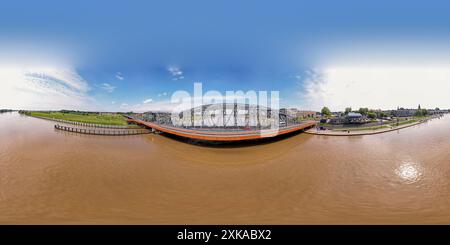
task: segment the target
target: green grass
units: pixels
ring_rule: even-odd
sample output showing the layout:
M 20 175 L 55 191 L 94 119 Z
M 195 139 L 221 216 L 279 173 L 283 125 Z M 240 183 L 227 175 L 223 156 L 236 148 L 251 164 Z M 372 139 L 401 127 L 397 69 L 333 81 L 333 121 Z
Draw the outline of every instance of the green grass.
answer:
M 409 124 L 414 123 L 419 121 L 416 119 L 409 119 L 411 120 L 401 121 L 399 122 L 398 125 L 399 126 L 407 124 Z M 395 121 L 390 124 L 393 126 L 397 126 L 397 121 L 396 123 Z
M 397 126 L 397 122 L 392 122 L 388 124 L 374 126 L 370 127 L 361 127 L 347 128 L 333 129 L 333 131 L 358 131 L 371 130 L 375 130 L 380 129 L 389 128 L 392 126 Z M 409 119 L 411 120 L 400 121 L 398 124 L 398 126 L 415 123 L 419 121 L 418 119 Z
M 55 119 L 59 119 L 76 122 L 88 123 L 106 125 L 117 125 L 126 126 L 127 122 L 125 117 L 119 114 L 109 114 L 101 115 L 94 113 L 88 113 L 90 114 L 72 112 L 68 113 L 56 112 L 43 112 L 33 111 L 28 113 L 29 115 L 34 116 L 49 118 Z
M 388 126 L 386 125 L 381 125 L 377 126 L 367 127 L 362 127 L 346 128 L 335 129 L 332 131 L 359 131 L 370 130 L 374 130 L 388 128 Z

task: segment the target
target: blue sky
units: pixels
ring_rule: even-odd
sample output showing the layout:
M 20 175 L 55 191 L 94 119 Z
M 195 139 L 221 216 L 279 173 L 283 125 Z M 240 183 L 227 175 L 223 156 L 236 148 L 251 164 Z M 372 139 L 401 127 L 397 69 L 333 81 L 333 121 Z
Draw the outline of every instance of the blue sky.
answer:
M 431 87 L 447 88 L 449 83 L 450 27 L 450 3 L 443 1 L 326 1 L 113 1 L 39 1 L 10 1 L 2 3 L 0 18 L 0 57 L 1 77 L 0 107 L 36 109 L 145 110 L 166 106 L 171 94 L 177 90 L 193 91 L 193 82 L 202 82 L 204 90 L 257 90 L 280 91 L 281 105 L 317 110 L 325 105 L 335 110 L 340 110 L 347 106 L 357 107 L 366 106 L 378 108 L 411 107 L 419 103 L 429 106 L 450 107 L 450 103 L 445 94 L 437 94 L 431 90 L 424 90 L 424 82 Z

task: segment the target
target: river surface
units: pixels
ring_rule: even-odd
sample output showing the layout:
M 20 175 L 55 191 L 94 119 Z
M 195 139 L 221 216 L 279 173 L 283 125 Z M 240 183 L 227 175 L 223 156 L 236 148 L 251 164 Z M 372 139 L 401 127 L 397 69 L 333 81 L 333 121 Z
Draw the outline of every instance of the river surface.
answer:
M 240 147 L 215 148 L 188 144 L 160 135 L 153 134 L 134 136 L 101 136 L 83 135 L 54 130 L 53 122 L 12 113 L 0 114 L 0 224 L 253 224 L 367 224 L 392 223 L 397 224 L 450 223 L 450 116 L 401 130 L 377 135 L 345 137 L 319 136 L 300 134 L 272 143 Z

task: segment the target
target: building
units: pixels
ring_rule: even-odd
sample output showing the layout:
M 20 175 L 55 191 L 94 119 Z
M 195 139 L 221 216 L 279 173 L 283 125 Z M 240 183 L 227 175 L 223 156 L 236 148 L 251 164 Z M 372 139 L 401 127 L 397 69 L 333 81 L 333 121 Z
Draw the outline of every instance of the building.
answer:
M 280 113 L 285 114 L 290 117 L 292 118 L 303 119 L 312 118 L 316 117 L 316 112 L 314 111 L 304 110 L 300 110 L 296 108 L 282 108 L 281 110 L 280 108 Z
M 338 116 L 334 117 L 328 120 L 330 121 L 327 121 L 331 124 L 337 125 L 340 124 L 345 124 L 346 122 L 346 118 L 342 116 Z
M 336 124 L 334 125 L 341 124 L 360 124 L 365 123 L 368 121 L 366 116 L 361 115 L 363 114 L 353 112 L 349 112 L 347 115 L 332 117 L 329 121 L 330 124 Z
M 391 115 L 397 117 L 411 117 L 415 115 L 417 111 L 417 109 L 409 109 L 399 108 L 399 109 L 391 111 Z
M 346 123 L 352 124 L 357 123 L 363 123 L 367 122 L 367 118 L 360 113 L 350 112 L 349 112 L 346 117 Z
M 297 117 L 304 119 L 309 118 L 314 118 L 316 116 L 316 112 L 314 111 L 310 111 L 306 110 L 304 111 L 302 110 L 297 112 Z

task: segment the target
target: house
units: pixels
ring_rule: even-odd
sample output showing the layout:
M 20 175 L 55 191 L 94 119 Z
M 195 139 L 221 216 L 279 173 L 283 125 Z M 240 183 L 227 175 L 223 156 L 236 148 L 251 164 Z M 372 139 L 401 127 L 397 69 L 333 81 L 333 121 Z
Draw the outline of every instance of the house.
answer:
M 362 115 L 363 114 L 353 112 L 349 112 L 348 114 L 344 116 L 344 115 L 334 117 L 330 119 L 329 118 L 329 123 L 332 124 L 338 125 L 339 124 L 351 124 L 366 123 L 367 121 L 367 117 Z
M 302 119 L 315 117 L 316 116 L 316 112 L 314 111 L 298 110 L 297 108 L 281 108 L 280 111 L 281 114 L 284 114 L 288 116 L 288 117 Z
M 331 124 L 337 125 L 340 124 L 345 124 L 346 122 L 346 118 L 341 116 L 338 116 L 334 117 L 328 120 L 330 121 L 327 121 Z
M 346 123 L 351 124 L 362 123 L 366 123 L 367 121 L 367 117 L 363 116 L 361 113 L 349 112 L 345 118 Z
M 416 109 L 409 109 L 400 108 L 400 109 L 394 110 L 390 113 L 394 116 L 399 117 L 410 117 L 414 116 L 417 111 Z

